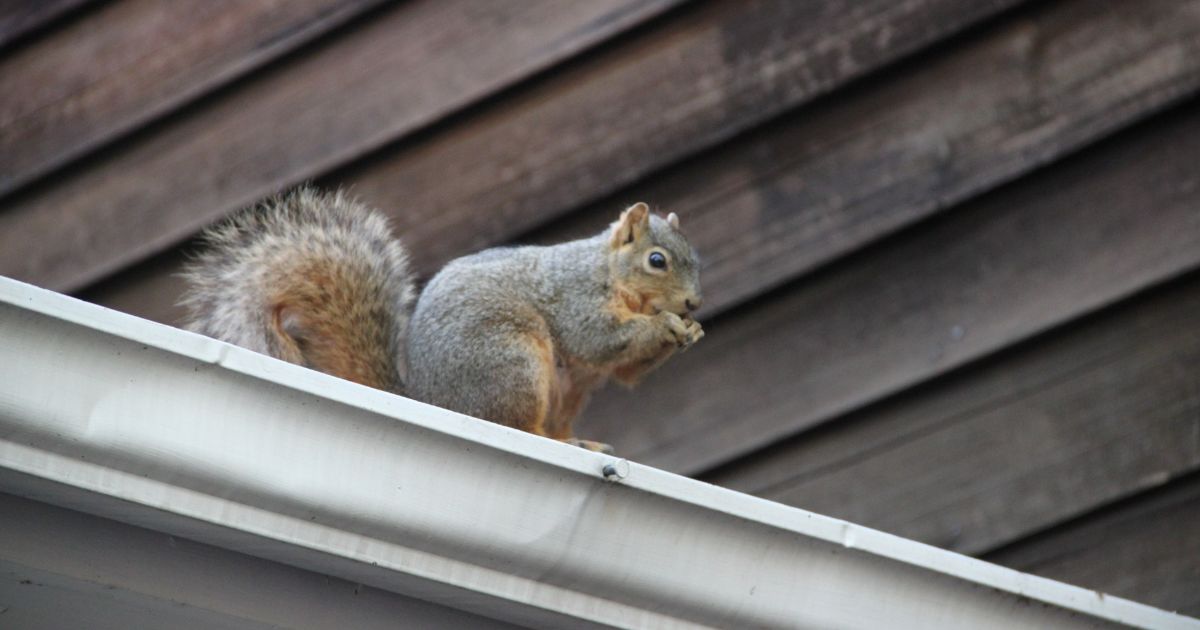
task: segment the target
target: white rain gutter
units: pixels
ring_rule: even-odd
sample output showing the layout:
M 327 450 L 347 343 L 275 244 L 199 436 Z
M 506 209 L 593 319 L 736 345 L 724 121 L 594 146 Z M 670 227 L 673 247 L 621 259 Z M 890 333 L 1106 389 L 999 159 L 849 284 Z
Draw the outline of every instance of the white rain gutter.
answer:
M 206 338 L 0 278 L 0 491 L 174 535 L 512 623 L 544 627 L 1039 628 L 1106 627 L 1123 624 L 1149 628 L 1200 628 L 1200 621 L 994 565 L 854 525 L 522 433 L 327 376 Z M 601 473 L 610 464 L 617 470 L 611 481 Z

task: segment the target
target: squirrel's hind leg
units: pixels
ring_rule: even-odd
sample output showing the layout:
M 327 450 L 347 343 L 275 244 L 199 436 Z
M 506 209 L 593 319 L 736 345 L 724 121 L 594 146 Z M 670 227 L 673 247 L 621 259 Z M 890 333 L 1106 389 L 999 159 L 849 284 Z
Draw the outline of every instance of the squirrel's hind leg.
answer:
M 568 438 L 561 440 L 565 443 L 585 449 L 590 451 L 608 454 L 614 453 L 614 449 L 611 445 L 604 443 L 595 441 L 576 438 Z
M 487 356 L 486 365 L 479 365 L 471 371 L 480 382 L 464 383 L 468 390 L 482 398 L 478 414 L 481 418 L 538 435 L 547 436 L 547 423 L 557 405 L 557 390 L 553 346 L 548 338 L 536 332 L 526 332 L 506 337 L 509 341 L 505 343 L 498 341 Z
M 579 439 L 571 435 L 571 422 L 586 403 L 591 389 L 605 379 L 598 375 L 568 374 L 560 367 L 551 338 L 537 330 L 524 334 L 523 343 L 516 346 L 525 350 L 522 356 L 513 356 L 509 365 L 522 367 L 515 371 L 518 381 L 504 391 L 498 391 L 495 399 L 498 404 L 493 420 L 539 436 L 551 438 L 585 449 L 598 452 L 612 452 L 612 446 L 589 439 Z
M 613 449 L 610 445 L 597 441 L 580 439 L 573 436 L 572 422 L 580 414 L 590 398 L 591 392 L 603 385 L 608 378 L 605 372 L 581 365 L 559 365 L 557 371 L 557 399 L 547 423 L 548 436 L 566 443 L 596 452 L 612 453 Z

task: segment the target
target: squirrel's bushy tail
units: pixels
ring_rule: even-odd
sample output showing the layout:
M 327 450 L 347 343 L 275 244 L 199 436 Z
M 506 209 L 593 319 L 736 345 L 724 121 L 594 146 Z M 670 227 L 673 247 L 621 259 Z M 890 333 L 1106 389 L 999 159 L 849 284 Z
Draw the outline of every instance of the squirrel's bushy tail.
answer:
M 180 303 L 189 311 L 188 329 L 282 359 L 380 389 L 400 391 L 404 367 L 403 350 L 414 289 L 407 254 L 391 233 L 385 217 L 339 192 L 326 194 L 304 187 L 242 211 L 204 233 L 205 250 L 188 265 L 183 275 L 190 285 Z

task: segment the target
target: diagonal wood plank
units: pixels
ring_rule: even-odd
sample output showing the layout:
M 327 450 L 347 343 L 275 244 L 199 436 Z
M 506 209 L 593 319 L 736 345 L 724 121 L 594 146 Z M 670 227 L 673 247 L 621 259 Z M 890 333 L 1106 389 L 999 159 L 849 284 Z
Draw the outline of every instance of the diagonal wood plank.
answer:
M 1193 475 L 1160 489 L 1100 510 L 1047 532 L 1035 535 L 984 556 L 986 560 L 1024 571 L 1097 590 L 1194 617 L 1200 616 L 1200 477 Z
M 579 432 L 610 442 L 630 458 L 692 475 L 918 384 L 1200 265 L 1200 172 L 1193 167 L 1200 159 L 1200 103 L 1193 104 L 1066 163 L 1044 170 L 920 228 L 909 231 L 757 303 L 710 323 L 706 341 L 647 379 L 635 396 L 610 391 L 593 402 Z M 648 420 L 631 424 L 630 416 Z
M 185 285 L 179 274 L 189 255 L 202 247 L 201 243 L 190 241 L 180 247 L 166 252 L 133 266 L 90 286 L 74 295 L 78 298 L 123 312 L 162 323 L 179 326 L 185 319 L 187 311 L 177 304 Z
M 633 0 L 489 2 L 416 0 L 361 25 L 350 35 L 310 50 L 185 114 L 147 135 L 106 153 L 105 158 L 9 199 L 0 210 L 0 273 L 58 289 L 73 289 L 180 241 L 226 212 L 346 162 L 458 110 L 664 11 L 680 0 Z
M 272 60 L 374 6 L 383 0 L 262 0 L 248 3 L 238 0 L 175 1 L 129 0 L 112 4 L 0 60 L 0 92 L 8 95 L 0 104 L 0 155 L 5 155 L 5 167 L 0 172 L 0 196 L 190 100 Z
M 427 141 L 335 175 L 331 180 L 349 185 L 370 204 L 395 209 L 396 229 L 410 238 L 417 267 L 428 271 L 461 254 L 512 238 L 671 163 L 731 137 L 744 130 L 1019 3 L 1013 0 L 990 0 L 966 3 L 943 0 L 918 0 L 899 3 L 888 0 L 823 0 L 819 2 L 759 0 L 713 2 L 595 57 Z
M 356 194 L 381 208 L 398 208 L 393 219 L 423 273 L 430 273 L 446 259 L 510 238 L 556 214 L 779 111 L 808 100 L 892 59 L 921 42 L 932 42 L 1012 4 L 935 1 L 854 3 L 849 7 L 837 0 L 819 3 L 713 3 L 677 17 L 470 118 L 395 153 L 331 175 L 324 183 L 351 186 Z M 166 277 L 177 269 L 178 257 L 169 257 L 90 291 L 88 298 L 162 321 L 173 321 L 177 313 L 171 306 L 179 287 Z M 611 220 L 612 204 L 606 204 L 595 226 Z M 855 65 L 840 64 L 846 50 L 854 51 Z M 770 66 L 770 73 L 750 71 Z
M 97 0 L 11 0 L 0 4 L 0 49 L 19 39 L 86 5 L 93 3 Z
M 646 198 L 681 214 L 688 235 L 704 254 L 706 304 L 698 317 L 711 317 L 883 236 L 1022 175 L 1148 115 L 1200 88 L 1200 2 L 1126 3 L 1084 1 L 1044 5 L 1020 12 L 973 40 L 900 68 L 871 84 L 804 109 L 541 231 L 533 239 L 547 243 L 593 232 L 606 224 L 623 201 Z
M 1092 319 L 933 386 L 853 415 L 822 431 L 770 449 L 768 453 L 709 476 L 714 482 L 736 486 L 752 483 L 761 496 L 973 555 L 987 551 L 1200 468 L 1200 385 L 1195 370 L 1200 361 L 1200 276 L 1196 274 Z

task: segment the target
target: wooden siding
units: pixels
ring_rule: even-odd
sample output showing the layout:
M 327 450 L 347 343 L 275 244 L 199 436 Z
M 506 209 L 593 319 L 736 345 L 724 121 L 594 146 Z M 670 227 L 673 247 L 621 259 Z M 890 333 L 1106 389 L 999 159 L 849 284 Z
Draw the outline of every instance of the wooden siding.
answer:
M 375 5 L 379 0 L 326 0 L 169 2 L 142 0 L 110 4 L 52 37 L 44 38 L 0 60 L 0 92 L 8 95 L 0 105 L 0 119 L 5 120 L 6 133 L 0 137 L 0 154 L 7 156 L 0 178 L 0 194 L 8 192 L 65 163 L 265 63 Z
M 1082 584 L 1107 592 L 1118 592 L 1137 600 L 1176 610 L 1187 615 L 1200 616 L 1200 567 L 1195 559 L 1200 556 L 1200 477 L 1194 474 L 1182 480 L 1141 494 L 1129 500 L 1105 506 L 1042 534 L 1021 539 L 1010 546 L 984 556 L 988 560 L 1055 579 Z
M 0 47 L 12 45 L 24 38 L 35 34 L 39 29 L 46 28 L 57 20 L 70 16 L 96 0 L 42 0 L 35 2 L 8 1 L 0 5 Z
M 564 58 L 638 20 L 660 11 L 671 0 L 599 0 L 595 2 L 406 2 L 365 22 L 360 30 L 303 52 L 232 90 L 223 92 L 145 134 L 113 147 L 105 156 L 9 200 L 0 214 L 0 266 L 8 275 L 71 291 L 176 242 L 230 211 L 358 157 Z M 35 247 L 22 235 L 32 233 L 47 237 Z
M 177 321 L 178 269 L 193 236 L 207 224 L 275 190 L 309 180 L 346 188 L 390 213 L 423 275 L 464 252 L 509 242 L 552 242 L 597 231 L 634 199 L 675 211 L 704 256 L 706 339 L 631 391 L 611 389 L 598 396 L 581 423 L 582 435 L 611 442 L 633 459 L 1027 570 L 1196 615 L 1200 605 L 1200 264 L 1200 0 L 889 1 L 687 0 L 522 1 L 84 2 L 47 2 L 42 14 L 0 11 L 0 211 L 0 272 L 159 321 Z

